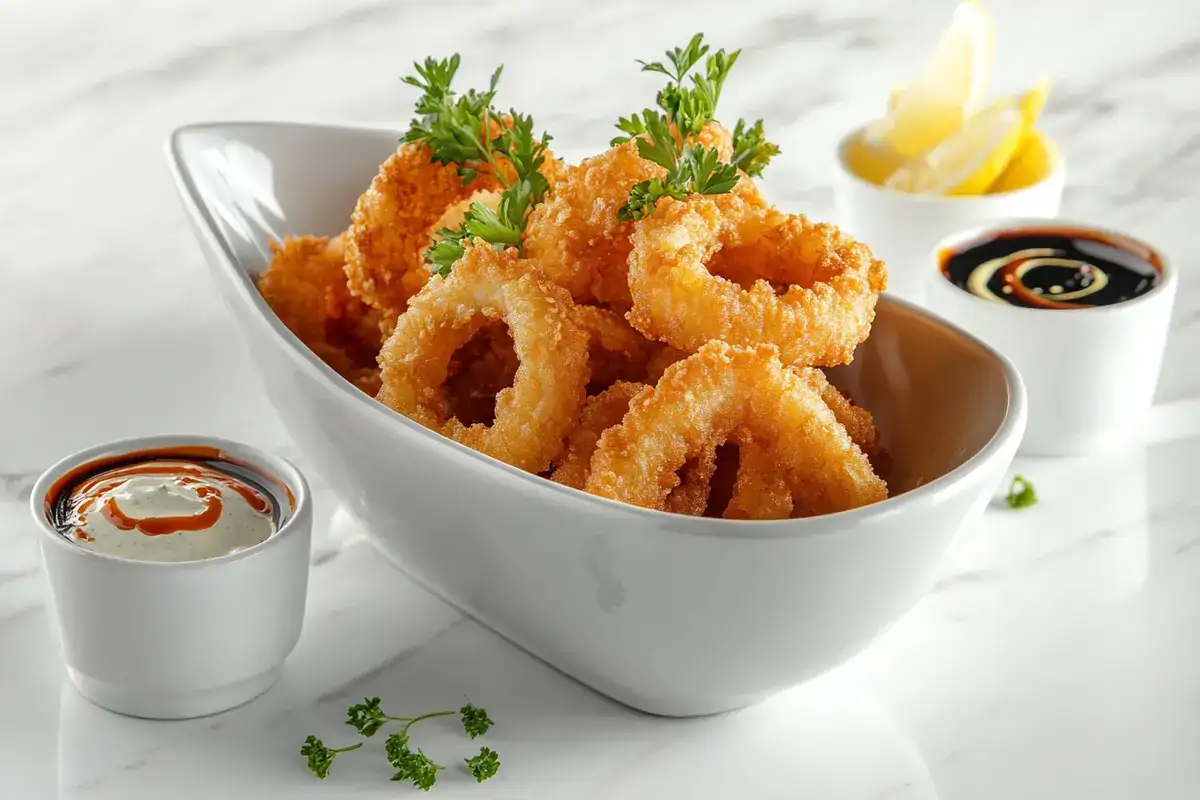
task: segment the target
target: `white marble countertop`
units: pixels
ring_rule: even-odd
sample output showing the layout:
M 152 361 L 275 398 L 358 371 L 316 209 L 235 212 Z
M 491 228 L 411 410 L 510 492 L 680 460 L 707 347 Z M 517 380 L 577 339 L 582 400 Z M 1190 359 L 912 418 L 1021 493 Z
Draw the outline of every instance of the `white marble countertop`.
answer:
M 1086 0 L 995 2 L 1001 83 L 1017 88 L 1044 70 L 1058 79 L 1044 122 L 1069 156 L 1070 176 L 1064 213 L 1126 229 L 1161 245 L 1183 274 L 1155 415 L 1142 443 L 1100 458 L 1020 462 L 1043 501 L 1024 513 L 996 509 L 960 537 L 938 588 L 870 649 L 828 675 L 744 711 L 684 722 L 646 717 L 602 698 L 505 643 L 386 567 L 348 528 L 329 525 L 336 502 L 314 474 L 322 543 L 315 554 L 307 627 L 280 683 L 261 699 L 225 715 L 175 724 L 121 718 L 90 706 L 68 686 L 48 624 L 45 586 L 26 509 L 32 479 L 50 460 L 98 440 L 155 432 L 195 431 L 245 440 L 304 462 L 270 408 L 174 199 L 160 144 L 175 124 L 206 119 L 404 120 L 413 97 L 397 82 L 414 58 L 462 49 L 470 79 L 505 61 L 505 101 L 533 113 L 568 157 L 599 149 L 613 121 L 650 92 L 632 63 L 701 30 L 746 52 L 726 91 L 723 115 L 762 116 L 785 151 L 769 173 L 769 190 L 783 206 L 821 217 L 830 209 L 831 147 L 843 130 L 877 110 L 892 83 L 906 76 L 947 18 L 953 0 L 692 3 L 283 2 L 57 3 L 11 0 L 0 9 L 0 276 L 0 771 L 0 798 L 394 797 L 415 790 L 388 783 L 381 759 L 341 762 L 324 784 L 307 773 L 296 749 L 309 731 L 341 741 L 345 706 L 372 693 L 419 708 L 456 704 L 466 692 L 499 722 L 491 738 L 505 765 L 484 787 L 450 773 L 434 789 L 440 796 L 484 797 L 1141 798 L 1200 797 L 1200 385 L 1200 281 L 1194 186 L 1200 176 L 1200 25 L 1189 0 L 1148 0 L 1099 8 Z M 432 726 L 425 749 L 450 760 L 461 747 L 449 730 Z

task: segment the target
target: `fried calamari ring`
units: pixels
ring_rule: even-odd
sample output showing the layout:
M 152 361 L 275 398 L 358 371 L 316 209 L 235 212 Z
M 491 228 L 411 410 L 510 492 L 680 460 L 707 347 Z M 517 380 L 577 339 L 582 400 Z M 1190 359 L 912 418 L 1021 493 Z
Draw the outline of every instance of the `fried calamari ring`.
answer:
M 258 290 L 280 319 L 295 335 L 331 368 L 363 390 L 373 394 L 378 387 L 378 374 L 375 358 L 380 346 L 379 313 L 350 295 L 344 273 L 343 236 L 333 237 L 300 236 L 270 243 L 272 261 L 256 281 Z
M 791 516 L 794 504 L 791 490 L 785 477 L 785 473 L 768 448 L 751 441 L 746 441 L 739 444 L 737 473 L 731 497 L 723 513 L 725 519 L 764 520 L 786 519 Z
M 689 459 L 741 432 L 768 447 L 794 496 L 801 489 L 812 513 L 829 513 L 854 508 L 886 498 L 886 485 L 872 472 L 871 465 L 812 385 L 781 365 L 774 346 L 738 347 L 712 340 L 691 357 L 670 367 L 656 387 L 635 398 L 621 424 L 607 430 L 600 439 L 585 488 L 591 493 L 644 507 L 662 509 L 677 480 L 676 471 Z
M 648 340 L 630 326 L 621 315 L 607 309 L 594 306 L 578 305 L 575 310 L 577 322 L 589 335 L 589 362 L 590 374 L 589 387 L 591 391 L 599 391 L 619 380 L 640 380 L 645 377 L 648 363 L 661 346 Z
M 834 225 L 810 222 L 802 216 L 787 215 L 746 202 L 743 179 L 731 194 L 714 196 L 694 195 L 683 201 L 666 198 L 650 216 L 635 223 L 628 277 L 633 303 L 628 320 L 645 335 L 693 353 L 711 339 L 738 345 L 775 344 L 784 363 L 829 366 L 851 362 L 855 348 L 870 332 L 878 293 L 886 287 L 886 269 L 865 246 L 842 234 Z M 750 289 L 711 273 L 705 265 L 721 249 L 724 262 L 761 277 Z M 788 288 L 778 296 L 772 282 Z
M 555 462 L 555 469 L 550 478 L 555 482 L 578 489 L 583 489 L 590 470 L 590 463 L 599 439 L 605 430 L 620 423 L 627 411 L 632 398 L 649 387 L 639 383 L 619 381 L 597 395 L 589 397 L 581 413 L 579 423 L 568 436 L 565 450 Z
M 408 299 L 422 287 L 430 274 L 423 266 L 422 254 L 429 245 L 429 229 L 448 208 L 481 189 L 496 189 L 499 183 L 493 175 L 480 174 L 465 187 L 454 166 L 431 161 L 432 152 L 421 144 L 405 143 L 381 165 L 379 172 L 357 202 L 347 240 L 345 273 L 352 293 L 383 314 L 386 327 L 405 309 Z
M 583 490 L 589 473 L 591 460 L 599 440 L 605 430 L 620 423 L 627 411 L 631 400 L 649 387 L 639 383 L 619 381 L 602 392 L 589 398 L 581 414 L 579 423 L 568 437 L 565 452 L 557 459 L 551 479 L 557 483 Z M 715 448 L 692 459 L 681 468 L 678 485 L 668 496 L 663 508 L 671 512 L 696 516 L 703 515 L 708 501 L 710 480 L 716 468 Z
M 515 249 L 500 252 L 487 245 L 468 247 L 447 278 L 436 277 L 411 301 L 379 355 L 382 383 L 377 399 L 402 414 L 465 445 L 529 472 L 543 472 L 561 452 L 565 437 L 577 421 L 586 395 L 588 335 L 575 322 L 572 302 L 565 291 L 541 277 L 518 257 Z M 467 425 L 446 413 L 444 385 L 453 355 L 483 327 L 500 320 L 508 325 L 520 363 L 512 387 L 502 390 L 495 400 L 495 423 Z
M 448 375 L 444 388 L 447 417 L 457 417 L 465 426 L 480 423 L 490 426 L 494 421 L 496 396 L 504 389 L 512 386 L 519 364 L 512 338 L 504 324 L 496 323 L 483 328 L 465 345 L 456 352 L 448 368 Z
M 844 426 L 852 441 L 868 455 L 878 449 L 878 433 L 872 416 L 869 411 L 853 404 L 848 396 L 830 383 L 827 377 L 820 369 L 807 368 L 795 371 L 802 377 L 817 391 L 833 413 L 838 422 Z
M 578 303 L 598 302 L 626 311 L 631 305 L 626 266 L 630 250 L 629 237 L 633 230 L 633 223 L 618 220 L 618 210 L 628 201 L 631 188 L 639 182 L 664 175 L 666 169 L 639 156 L 636 142 L 630 140 L 567 170 L 566 176 L 530 214 L 524 241 L 526 254 L 551 280 L 567 289 Z M 732 154 L 732 140 L 729 132 L 715 122 L 709 122 L 696 138 L 697 142 L 717 149 L 723 160 L 728 161 Z
M 811 502 L 808 491 L 803 489 L 794 497 L 791 489 L 784 479 L 783 471 L 773 459 L 768 449 L 757 443 L 735 436 L 739 444 L 739 465 L 731 499 L 724 512 L 724 518 L 755 520 L 783 519 L 792 516 L 807 516 Z M 878 451 L 877 434 L 870 412 L 854 405 L 845 394 L 831 384 L 823 372 L 816 368 L 792 369 L 819 394 L 839 423 L 845 428 L 853 443 L 867 455 L 874 468 L 873 455 Z

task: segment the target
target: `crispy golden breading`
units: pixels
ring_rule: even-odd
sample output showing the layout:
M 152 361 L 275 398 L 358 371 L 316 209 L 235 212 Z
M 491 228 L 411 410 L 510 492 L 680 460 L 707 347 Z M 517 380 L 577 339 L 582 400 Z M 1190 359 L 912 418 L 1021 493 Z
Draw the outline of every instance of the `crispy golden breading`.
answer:
M 281 243 L 271 242 L 272 261 L 256 281 L 259 291 L 283 323 L 307 346 L 338 373 L 371 394 L 377 389 L 376 354 L 380 346 L 379 313 L 351 295 L 347 287 L 344 272 L 343 236 L 334 237 L 301 236 L 287 238 Z
M 655 388 L 635 396 L 622 422 L 601 435 L 584 488 L 591 493 L 648 508 L 661 509 L 678 481 L 677 471 L 688 461 L 741 432 L 769 449 L 794 496 L 803 495 L 805 513 L 817 514 L 846 510 L 887 498 L 886 485 L 875 475 L 868 460 L 811 384 L 781 364 L 773 346 L 739 347 L 712 340 L 688 358 L 669 367 Z
M 356 205 L 347 238 L 345 272 L 351 293 L 382 313 L 386 330 L 406 307 L 408 299 L 424 285 L 430 273 L 424 267 L 422 253 L 428 248 L 430 227 L 452 206 L 477 191 L 497 188 L 498 182 L 494 176 L 480 174 L 465 187 L 454 166 L 431 161 L 431 152 L 422 145 L 405 143 L 386 161 Z
M 446 436 L 521 469 L 540 474 L 562 450 L 566 436 L 579 419 L 588 378 L 588 335 L 576 322 L 570 296 L 525 264 L 513 249 L 498 251 L 487 245 L 470 245 L 447 277 L 435 276 L 412 301 L 379 353 L 382 385 L 377 398 L 389 407 Z M 455 417 L 447 417 L 444 386 L 452 358 L 482 328 L 498 321 L 508 325 L 520 363 L 512 386 L 501 391 L 495 402 L 494 424 L 466 424 Z
M 747 193 L 748 179 L 743 178 L 732 193 L 715 196 L 693 195 L 684 200 L 663 199 L 653 214 L 635 224 L 628 276 L 633 302 L 629 322 L 645 335 L 692 353 L 712 339 L 745 346 L 767 343 L 777 346 L 786 364 L 833 366 L 851 361 L 855 347 L 869 335 L 878 294 L 886 287 L 886 270 L 867 248 L 832 226 L 760 206 L 756 192 Z M 722 249 L 725 263 L 760 277 L 749 289 L 710 272 L 707 266 L 713 255 Z M 788 287 L 778 295 L 773 282 Z
M 639 182 L 665 174 L 665 169 L 639 156 L 636 142 L 630 140 L 565 171 L 566 176 L 533 211 L 527 224 L 524 242 L 527 257 L 552 280 L 567 289 L 577 302 L 605 304 L 623 311 L 631 307 L 626 264 L 630 251 L 629 239 L 634 223 L 619 221 L 617 212 L 628 201 L 631 188 Z M 727 161 L 732 152 L 730 133 L 713 121 L 705 127 L 695 141 L 718 150 Z

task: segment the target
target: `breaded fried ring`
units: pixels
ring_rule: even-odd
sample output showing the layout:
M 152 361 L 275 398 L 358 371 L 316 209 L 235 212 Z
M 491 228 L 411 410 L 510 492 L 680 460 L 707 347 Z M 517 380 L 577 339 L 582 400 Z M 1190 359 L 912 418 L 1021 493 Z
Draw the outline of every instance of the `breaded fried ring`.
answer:
M 498 188 L 495 176 L 480 174 L 465 187 L 454 166 L 431 161 L 431 151 L 422 145 L 406 142 L 381 165 L 380 171 L 357 202 L 347 240 L 345 271 L 352 294 L 383 313 L 387 327 L 405 309 L 408 299 L 423 286 L 429 275 L 422 262 L 422 254 L 429 245 L 429 229 L 450 206 L 468 197 L 477 190 Z
M 589 390 L 594 392 L 609 387 L 617 380 L 640 380 L 645 377 L 648 362 L 659 347 L 631 328 L 622 316 L 610 310 L 594 306 L 580 305 L 575 307 L 578 324 L 589 334 L 589 367 L 590 371 Z
M 829 513 L 854 508 L 886 498 L 886 485 L 875 475 L 868 460 L 811 385 L 781 364 L 773 346 L 739 347 L 712 340 L 691 357 L 669 367 L 657 386 L 635 398 L 621 424 L 607 430 L 600 439 L 585 488 L 591 493 L 643 507 L 661 509 L 677 480 L 675 473 L 690 458 L 742 431 L 769 449 L 794 495 L 802 488 L 811 513 Z
M 737 474 L 730 500 L 723 513 L 725 519 L 763 520 L 786 519 L 791 516 L 793 509 L 793 496 L 783 470 L 766 447 L 751 441 L 745 441 L 739 445 Z
M 639 156 L 636 142 L 630 140 L 567 170 L 566 176 L 531 213 L 526 230 L 524 244 L 527 256 L 553 281 L 567 289 L 578 303 L 599 302 L 624 311 L 631 305 L 627 276 L 627 264 L 633 223 L 618 220 L 618 210 L 628 201 L 631 188 L 639 182 L 665 174 L 665 169 Z M 717 149 L 724 161 L 732 156 L 732 140 L 729 132 L 715 122 L 709 122 L 696 138 L 697 142 Z
M 869 411 L 853 404 L 848 396 L 829 382 L 827 377 L 820 369 L 807 368 L 797 371 L 821 396 L 833 413 L 838 422 L 843 425 L 856 445 L 869 455 L 878 448 L 878 433 L 875 427 L 873 418 Z
M 378 385 L 378 373 L 375 362 L 381 339 L 378 313 L 349 294 L 344 273 L 343 236 L 333 237 L 300 236 L 270 243 L 272 261 L 256 281 L 258 290 L 283 323 L 307 346 L 330 367 L 363 390 L 373 394 Z
M 581 414 L 579 423 L 568 437 L 565 451 L 556 461 L 556 467 L 551 478 L 555 482 L 583 490 L 589 473 L 591 460 L 599 440 L 604 431 L 621 422 L 628 409 L 631 400 L 649 387 L 639 383 L 619 381 L 602 392 L 589 398 Z M 668 496 L 664 507 L 667 511 L 695 516 L 702 515 L 707 504 L 709 492 L 709 482 L 716 467 L 715 447 L 687 463 L 681 470 L 678 485 Z
M 619 381 L 600 393 L 588 398 L 580 416 L 579 422 L 568 437 L 565 450 L 555 463 L 555 469 L 550 478 L 555 482 L 578 489 L 583 489 L 590 469 L 590 463 L 597 444 L 604 431 L 620 422 L 628 409 L 631 399 L 649 387 L 639 383 Z
M 487 245 L 472 245 L 445 279 L 436 275 L 412 301 L 379 354 L 383 385 L 377 397 L 381 402 L 425 426 L 459 442 L 519 468 L 536 473 L 544 471 L 561 452 L 566 435 L 576 423 L 586 395 L 588 337 L 575 320 L 572 302 L 566 292 L 537 274 L 518 258 L 515 248 L 500 252 Z M 447 414 L 443 387 L 453 355 L 484 326 L 497 321 L 507 322 L 520 363 L 512 387 L 502 390 L 496 398 L 494 424 L 468 426 Z
M 628 277 L 633 303 L 628 320 L 645 335 L 693 353 L 711 339 L 738 345 L 775 344 L 785 364 L 833 366 L 851 361 L 855 347 L 869 335 L 878 294 L 886 286 L 886 270 L 865 245 L 857 243 L 834 226 L 747 205 L 743 189 L 723 196 L 693 195 L 683 201 L 664 199 L 650 216 L 635 223 Z M 722 248 L 724 262 L 763 277 L 749 289 L 709 272 L 705 264 Z M 788 286 L 783 295 L 777 295 L 771 282 Z
M 711 481 L 717 467 L 716 447 L 705 449 L 685 462 L 678 472 L 678 485 L 668 495 L 664 503 L 663 510 L 674 513 L 692 516 L 703 516 L 707 507 L 711 491 Z

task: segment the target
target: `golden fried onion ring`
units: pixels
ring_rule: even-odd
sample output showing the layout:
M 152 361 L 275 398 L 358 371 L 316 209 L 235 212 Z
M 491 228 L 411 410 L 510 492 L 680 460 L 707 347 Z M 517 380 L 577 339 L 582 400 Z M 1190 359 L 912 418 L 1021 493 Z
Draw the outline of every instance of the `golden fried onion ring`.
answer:
M 806 379 L 783 367 L 773 346 L 739 347 L 713 340 L 699 349 L 696 354 L 668 368 L 658 386 L 635 397 L 621 423 L 602 434 L 585 487 L 591 493 L 643 507 L 661 509 L 678 480 L 676 473 L 685 462 L 735 435 L 748 436 L 768 448 L 793 495 L 804 499 L 806 514 L 832 513 L 884 500 L 887 486 L 875 475 L 865 454 L 855 445 L 816 389 Z
M 478 451 L 530 472 L 543 472 L 561 452 L 565 437 L 578 420 L 588 377 L 588 336 L 574 320 L 572 301 L 565 291 L 541 277 L 518 258 L 515 248 L 502 252 L 484 245 L 470 246 L 446 278 L 436 277 L 412 300 L 379 354 L 382 386 L 376 399 L 423 425 Z M 453 355 L 484 326 L 497 321 L 507 322 L 520 363 L 512 387 L 502 390 L 496 398 L 494 424 L 465 425 L 447 414 L 443 387 Z
M 786 215 L 761 205 L 744 178 L 731 194 L 715 196 L 694 195 L 683 201 L 665 199 L 652 214 L 634 225 L 628 277 L 633 303 L 628 320 L 645 335 L 693 353 L 711 339 L 738 345 L 775 344 L 783 363 L 829 366 L 850 362 L 856 347 L 869 334 L 878 294 L 886 286 L 886 270 L 867 247 L 842 234 L 834 225 L 810 222 L 804 216 Z M 719 250 L 725 263 L 760 277 L 749 289 L 711 273 L 706 265 Z M 779 296 L 772 283 L 787 287 Z

